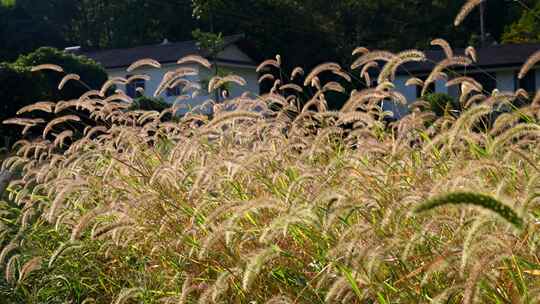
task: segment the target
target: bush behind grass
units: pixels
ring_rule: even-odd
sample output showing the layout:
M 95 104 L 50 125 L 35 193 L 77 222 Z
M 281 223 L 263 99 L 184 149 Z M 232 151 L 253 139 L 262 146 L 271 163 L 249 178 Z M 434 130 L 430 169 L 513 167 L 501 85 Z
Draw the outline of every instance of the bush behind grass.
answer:
M 48 47 L 42 47 L 28 54 L 20 56 L 14 63 L 0 63 L 0 81 L 2 85 L 0 89 L 0 120 L 4 120 L 15 116 L 17 111 L 21 108 L 39 101 L 48 101 L 57 102 L 63 100 L 69 100 L 77 98 L 90 89 L 97 89 L 101 87 L 108 77 L 104 69 L 94 61 L 83 56 L 79 56 Z M 0 146 L 7 148 L 20 138 L 20 132 L 22 128 L 12 126 L 0 125 Z M 41 64 L 55 64 L 63 67 L 65 73 L 58 73 L 51 71 L 31 72 L 31 68 Z M 81 81 L 70 81 L 59 91 L 58 84 L 65 75 L 70 73 L 76 74 L 81 77 Z M 45 115 L 46 120 L 51 118 Z M 33 114 L 38 116 L 43 113 Z

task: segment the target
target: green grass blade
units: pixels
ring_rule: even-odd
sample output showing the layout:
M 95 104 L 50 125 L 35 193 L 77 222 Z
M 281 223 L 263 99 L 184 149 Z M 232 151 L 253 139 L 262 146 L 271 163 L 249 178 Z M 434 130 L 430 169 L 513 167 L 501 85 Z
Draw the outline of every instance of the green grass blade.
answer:
M 445 205 L 475 205 L 491 211 L 497 214 L 520 230 L 524 225 L 524 220 L 510 207 L 490 196 L 482 194 L 470 192 L 454 192 L 434 197 L 426 201 L 415 209 L 416 213 L 424 212 Z

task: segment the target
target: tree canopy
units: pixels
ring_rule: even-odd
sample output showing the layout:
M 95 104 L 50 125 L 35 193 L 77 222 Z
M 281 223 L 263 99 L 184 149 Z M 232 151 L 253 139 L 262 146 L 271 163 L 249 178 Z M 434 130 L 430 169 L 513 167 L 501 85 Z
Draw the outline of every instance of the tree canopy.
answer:
M 540 1 L 530 10 L 524 10 L 520 18 L 515 22 L 506 28 L 506 30 L 502 37 L 502 41 L 506 43 L 521 43 L 540 42 Z
M 6 44 L 0 51 L 0 60 L 12 60 L 41 46 L 65 47 L 71 45 L 80 45 L 87 48 L 119 48 L 160 42 L 166 38 L 170 41 L 180 41 L 192 39 L 191 33 L 197 28 L 209 32 L 221 32 L 225 35 L 243 33 L 249 42 L 244 48 L 256 59 L 261 60 L 279 53 L 284 58 L 285 64 L 311 66 L 325 60 L 348 62 L 351 49 L 357 46 L 395 50 L 418 47 L 427 47 L 432 38 L 444 38 L 456 46 L 465 46 L 472 42 L 479 32 L 479 14 L 472 13 L 460 27 L 453 27 L 452 21 L 463 2 L 452 0 L 333 0 L 282 0 L 118 0 L 114 1 L 98 0 L 3 0 L 4 6 L 0 7 L 0 37 Z M 496 41 L 513 42 L 537 41 L 540 0 L 501 1 L 503 0 L 486 1 L 486 29 Z M 535 8 L 531 11 L 523 7 Z

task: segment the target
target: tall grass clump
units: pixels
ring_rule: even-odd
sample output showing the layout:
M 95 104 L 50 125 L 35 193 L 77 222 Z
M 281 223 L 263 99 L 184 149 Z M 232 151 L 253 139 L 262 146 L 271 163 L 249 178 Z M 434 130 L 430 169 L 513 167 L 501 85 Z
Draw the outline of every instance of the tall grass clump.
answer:
M 101 91 L 90 91 L 78 99 L 28 107 L 6 122 L 25 129 L 28 136 L 17 143 L 1 168 L 15 173 L 0 204 L 0 297 L 4 303 L 536 303 L 540 297 L 540 273 L 538 221 L 540 197 L 539 108 L 536 103 L 519 108 L 510 106 L 520 92 L 484 93 L 475 80 L 465 76 L 454 82 L 462 87 L 459 116 L 447 111 L 438 116 L 431 112 L 427 100 L 407 100 L 391 83 L 402 63 L 426 60 L 424 53 L 416 50 L 394 53 L 357 48 L 351 69 L 327 62 L 309 72 L 297 67 L 287 76 L 279 56 L 260 65 L 261 82 L 271 82 L 271 92 L 257 97 L 249 94 L 216 102 L 211 100 L 180 117 L 175 117 L 180 103 L 161 111 L 132 108 L 132 99 L 120 90 L 108 90 L 112 85 L 126 83 L 128 79 L 111 79 Z M 409 83 L 423 88 L 453 67 L 473 64 L 471 48 L 464 54 L 455 54 L 447 42 L 436 40 L 449 56 L 436 66 L 428 80 L 412 79 Z M 181 83 L 190 95 L 201 88 L 186 78 L 186 69 L 180 66 L 177 72 L 167 74 L 159 90 Z M 389 102 L 409 106 L 409 114 L 392 123 L 381 105 Z M 246 82 L 236 75 L 210 80 L 210 91 Z M 341 111 L 329 111 L 328 96 L 338 94 L 348 98 Z M 199 62 L 201 69 L 211 67 L 205 59 L 193 55 L 178 62 Z M 28 117 L 34 111 L 47 111 L 52 117 L 48 120 Z M 149 58 L 129 67 L 135 72 L 142 65 L 158 66 Z M 490 122 L 490 113 L 503 107 L 510 109 Z M 62 73 L 61 66 L 40 66 L 34 72 L 46 69 Z M 381 66 L 381 75 L 373 75 L 374 66 Z M 365 84 L 348 91 L 361 80 Z M 73 74 L 67 80 L 80 81 Z

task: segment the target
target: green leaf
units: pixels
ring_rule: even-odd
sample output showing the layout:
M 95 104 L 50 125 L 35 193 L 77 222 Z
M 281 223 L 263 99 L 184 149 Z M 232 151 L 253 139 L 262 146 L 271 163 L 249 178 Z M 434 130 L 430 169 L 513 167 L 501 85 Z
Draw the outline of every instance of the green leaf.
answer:
M 16 0 L 1 0 L 1 5 L 7 7 L 11 7 L 15 6 L 16 2 Z
M 344 267 L 339 266 L 340 271 L 344 274 L 349 284 L 355 293 L 357 295 L 358 299 L 362 299 L 362 294 L 360 289 L 350 270 Z

